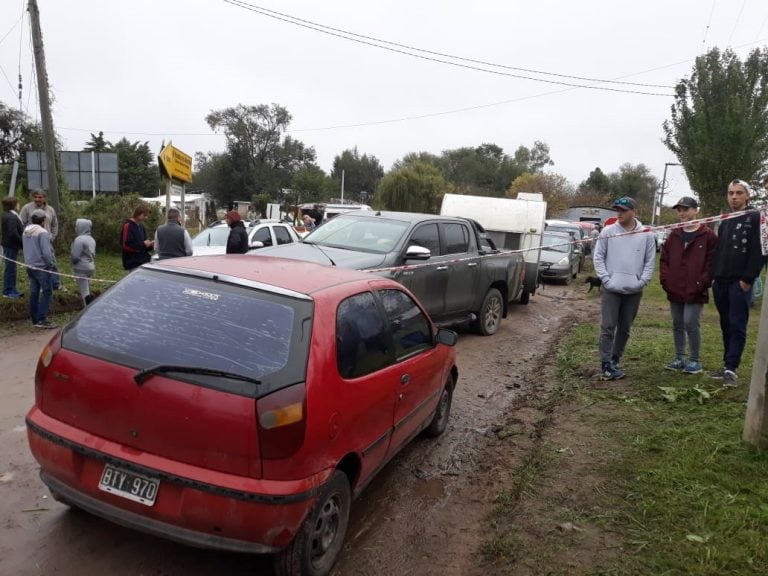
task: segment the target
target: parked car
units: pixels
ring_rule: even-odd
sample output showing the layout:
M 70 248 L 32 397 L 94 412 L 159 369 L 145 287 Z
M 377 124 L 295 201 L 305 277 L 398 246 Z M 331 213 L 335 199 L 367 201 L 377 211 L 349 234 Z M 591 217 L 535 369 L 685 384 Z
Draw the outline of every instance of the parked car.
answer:
M 578 223 L 559 220 L 551 220 L 549 219 L 545 221 L 545 231 L 560 232 L 564 232 L 571 233 L 573 237 L 575 245 L 575 250 L 578 256 L 579 264 L 577 272 L 581 272 L 586 260 L 586 248 L 585 244 L 586 232 Z
M 29 447 L 40 465 L 42 479 L 56 499 L 121 525 L 190 545 L 239 552 L 274 554 L 277 575 L 328 575 L 342 547 L 352 500 L 381 468 L 415 435 L 439 436 L 447 428 L 456 378 L 455 332 L 436 328 L 414 296 L 398 282 L 364 273 L 275 258 L 237 256 L 168 259 L 136 270 L 104 293 L 51 339 L 40 355 L 35 375 L 35 403 L 26 417 Z
M 416 295 L 436 322 L 442 326 L 471 321 L 479 334 L 488 335 L 496 333 L 502 317 L 507 317 L 508 302 L 522 298 L 525 269 L 523 256 L 519 253 L 501 253 L 477 223 L 470 219 L 424 214 L 359 210 L 338 215 L 315 229 L 299 243 L 258 250 L 253 255 L 277 256 L 360 270 L 371 270 L 402 283 Z
M 579 260 L 580 256 L 577 251 L 576 246 L 572 241 L 573 237 L 571 233 L 547 231 L 543 234 L 540 264 L 541 275 L 543 280 L 558 280 L 568 285 L 577 275 L 579 270 Z
M 654 236 L 656 251 L 660 252 L 664 242 L 665 242 L 668 235 L 668 229 L 660 227 L 656 227 L 652 229 Z
M 264 247 L 299 242 L 299 236 L 291 225 L 277 220 L 256 220 L 245 223 L 251 250 Z M 226 223 L 218 223 L 203 230 L 192 239 L 193 255 L 197 256 L 225 254 L 227 241 L 230 229 Z

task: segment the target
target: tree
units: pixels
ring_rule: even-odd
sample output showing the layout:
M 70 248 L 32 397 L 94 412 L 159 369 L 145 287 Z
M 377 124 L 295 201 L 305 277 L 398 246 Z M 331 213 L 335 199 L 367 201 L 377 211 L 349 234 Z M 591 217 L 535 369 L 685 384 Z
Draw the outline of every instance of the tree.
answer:
M 628 162 L 619 167 L 619 171 L 609 175 L 610 185 L 610 195 L 613 199 L 624 196 L 630 196 L 638 202 L 638 216 L 640 220 L 650 219 L 655 195 L 659 188 L 659 181 L 644 164 L 633 165 Z
M 11 163 L 18 160 L 24 162 L 24 152 L 35 150 L 43 150 L 42 128 L 40 124 L 34 123 L 22 112 L 0 102 L 0 164 Z M 57 147 L 61 147 L 57 140 Z
M 341 190 L 342 171 L 344 175 L 344 184 L 345 196 L 348 192 L 351 197 L 359 201 L 366 201 L 373 195 L 379 182 L 384 175 L 384 171 L 376 157 L 365 154 L 361 156 L 356 147 L 351 150 L 345 150 L 334 158 L 333 166 L 330 176 L 337 190 Z
M 281 189 L 290 187 L 294 176 L 302 167 L 313 164 L 315 160 L 315 150 L 311 147 L 307 147 L 300 141 L 285 134 L 292 118 L 287 109 L 276 104 L 269 105 L 248 106 L 241 104 L 235 107 L 212 111 L 205 119 L 213 131 L 222 130 L 226 137 L 229 162 L 237 174 L 237 178 L 228 181 L 239 186 L 239 190 L 228 188 L 222 191 L 224 196 L 232 197 L 236 196 L 249 197 L 254 194 L 264 192 L 275 195 Z
M 111 143 L 105 140 L 103 131 L 99 131 L 98 135 L 90 134 L 90 140 L 85 143 L 83 150 L 87 152 L 107 152 L 112 147 Z
M 116 143 L 109 145 L 108 151 L 117 153 L 118 158 L 119 182 L 119 189 L 121 194 L 136 194 L 140 196 L 155 196 L 160 188 L 161 180 L 158 168 L 154 161 L 155 157 L 150 148 L 148 142 L 130 142 L 125 137 Z
M 579 185 L 579 189 L 589 189 L 603 193 L 609 193 L 611 184 L 610 178 L 597 166 L 589 175 L 588 178 Z
M 516 198 L 519 192 L 526 192 L 541 193 L 547 203 L 547 215 L 551 217 L 565 211 L 571 205 L 574 191 L 572 184 L 562 175 L 550 173 L 534 173 L 525 172 L 512 182 L 506 193 L 506 197 Z
M 518 167 L 529 173 L 539 173 L 544 167 L 554 165 L 550 157 L 550 150 L 547 144 L 540 141 L 535 141 L 533 147 L 529 149 L 525 146 L 521 146 L 515 151 L 514 160 Z
M 332 194 L 333 184 L 324 171 L 316 165 L 306 165 L 298 170 L 294 176 L 291 187 L 294 193 L 296 193 L 301 203 L 318 202 L 326 199 Z
M 671 120 L 664 121 L 665 144 L 676 156 L 685 171 L 692 189 L 696 191 L 706 212 L 713 213 L 725 208 L 727 184 L 731 179 L 740 178 L 749 181 L 758 181 L 764 178 L 768 169 L 768 48 L 754 49 L 743 63 L 729 48 L 723 52 L 715 48 L 696 59 L 691 77 L 681 80 L 676 87 L 675 100 L 671 108 Z
M 374 205 L 389 210 L 437 214 L 444 194 L 453 190 L 437 168 L 430 164 L 419 162 L 413 162 L 401 168 L 392 170 L 385 175 L 380 182 L 374 200 Z

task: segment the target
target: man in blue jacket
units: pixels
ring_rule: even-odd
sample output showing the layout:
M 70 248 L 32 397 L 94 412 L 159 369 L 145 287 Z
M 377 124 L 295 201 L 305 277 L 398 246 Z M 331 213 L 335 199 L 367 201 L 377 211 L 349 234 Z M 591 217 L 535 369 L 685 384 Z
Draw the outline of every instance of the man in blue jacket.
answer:
M 760 239 L 760 219 L 758 211 L 754 211 L 721 222 L 718 232 L 718 247 L 715 253 L 713 275 L 714 281 L 712 287 L 715 304 L 719 314 L 724 350 L 724 366 L 709 375 L 714 378 L 723 379 L 723 386 L 732 387 L 737 385 L 737 377 L 736 370 L 739 366 L 746 340 L 750 297 L 753 283 L 759 274 L 763 261 Z M 731 212 L 737 212 L 749 209 L 749 184 L 739 179 L 730 182 L 727 193 L 727 201 Z
M 593 258 L 595 272 L 602 281 L 601 300 L 601 325 L 600 342 L 601 378 L 605 380 L 622 379 L 626 374 L 618 365 L 628 341 L 631 327 L 638 311 L 643 289 L 652 279 L 655 262 L 655 240 L 652 233 L 644 230 L 641 222 L 635 217 L 637 205 L 633 198 L 626 196 L 615 200 L 613 207 L 617 212 L 617 221 L 603 229 L 598 239 Z

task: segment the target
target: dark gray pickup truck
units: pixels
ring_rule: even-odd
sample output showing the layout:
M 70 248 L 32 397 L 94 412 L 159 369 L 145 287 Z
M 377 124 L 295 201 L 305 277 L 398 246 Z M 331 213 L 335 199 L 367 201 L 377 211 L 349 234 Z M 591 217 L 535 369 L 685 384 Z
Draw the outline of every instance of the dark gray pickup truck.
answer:
M 443 326 L 471 321 L 474 328 L 483 335 L 495 334 L 502 317 L 506 317 L 509 302 L 520 299 L 523 291 L 524 261 L 521 254 L 500 253 L 476 222 L 468 219 L 415 213 L 357 211 L 339 215 L 321 225 L 300 242 L 261 249 L 251 253 L 255 256 L 276 256 L 374 272 L 395 279 L 411 290 L 423 304 L 435 322 Z

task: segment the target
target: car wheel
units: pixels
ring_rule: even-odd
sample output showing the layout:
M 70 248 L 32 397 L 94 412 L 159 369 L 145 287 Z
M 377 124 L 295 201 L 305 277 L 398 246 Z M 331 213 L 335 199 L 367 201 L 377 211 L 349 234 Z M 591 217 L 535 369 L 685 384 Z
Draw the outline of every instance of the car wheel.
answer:
M 274 556 L 274 573 L 279 576 L 325 576 L 330 572 L 342 547 L 348 523 L 351 501 L 351 493 L 348 479 L 343 472 L 336 470 L 320 494 L 312 510 L 289 546 Z
M 441 395 L 439 402 L 432 420 L 429 425 L 424 431 L 424 435 L 428 437 L 436 437 L 442 435 L 447 428 L 450 414 L 454 384 L 453 377 L 449 376 Z
M 521 295 L 520 299 L 520 303 L 523 305 L 527 305 L 529 303 L 530 299 L 530 294 L 531 293 L 526 290 L 524 290 Z
M 569 274 L 564 277 L 563 282 L 566 286 L 567 285 L 571 284 L 573 277 L 575 277 L 575 275 L 573 275 L 573 276 Z
M 503 305 L 501 293 L 496 288 L 491 288 L 486 294 L 484 299 L 477 319 L 474 326 L 477 332 L 484 336 L 493 335 L 498 329 L 503 311 Z

